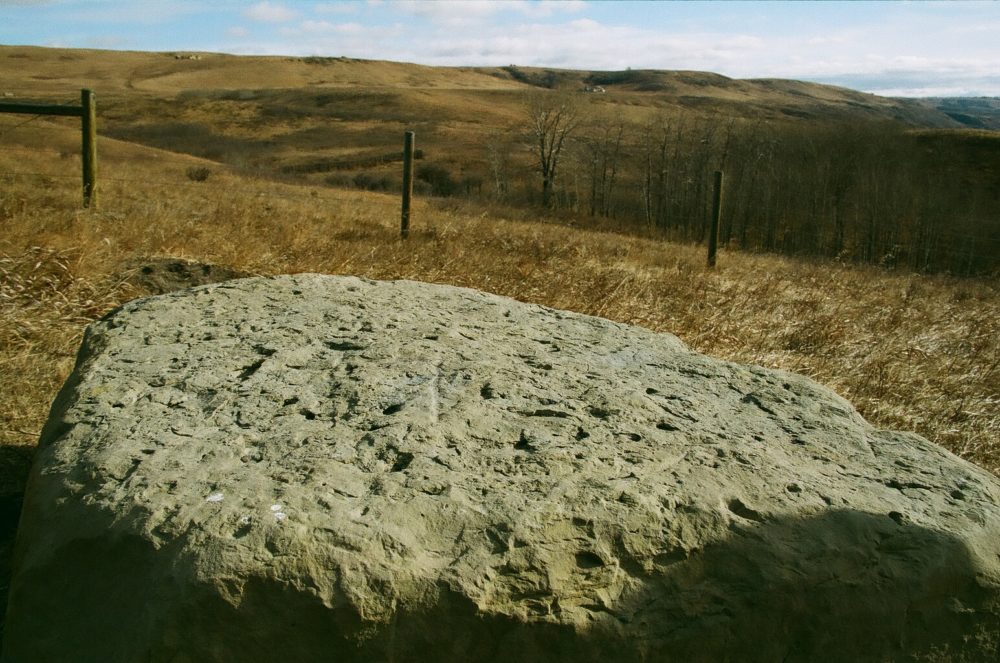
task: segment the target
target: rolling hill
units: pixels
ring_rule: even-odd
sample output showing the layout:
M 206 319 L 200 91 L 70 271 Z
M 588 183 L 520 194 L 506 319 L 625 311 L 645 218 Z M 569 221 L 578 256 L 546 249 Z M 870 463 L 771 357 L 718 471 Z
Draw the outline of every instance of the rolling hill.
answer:
M 705 184 L 714 169 L 726 170 L 731 213 L 724 218 L 722 240 L 746 249 L 829 256 L 918 269 L 979 273 L 1000 269 L 1000 221 L 988 211 L 1000 204 L 1000 134 L 968 128 L 993 126 L 983 104 L 884 98 L 830 85 L 778 79 L 737 80 L 709 72 L 633 70 L 609 72 L 517 67 L 437 67 L 336 57 L 254 57 L 207 53 L 147 53 L 0 46 L 4 99 L 58 102 L 74 101 L 80 88 L 93 88 L 98 95 L 99 131 L 102 136 L 214 161 L 253 175 L 312 185 L 387 190 L 399 189 L 402 132 L 414 129 L 423 167 L 417 171 L 419 193 L 469 196 L 523 206 L 538 205 L 539 179 L 526 103 L 532 99 L 558 99 L 573 106 L 575 132 L 563 155 L 555 196 L 545 202 L 573 214 L 583 211 L 639 226 L 655 226 L 673 238 L 699 242 L 705 235 Z
M 192 53 L 129 53 L 0 46 L 0 99 L 73 103 L 84 86 L 98 92 L 101 203 L 81 210 L 76 119 L 0 116 L 0 499 L 0 602 L 6 589 L 13 532 L 35 444 L 53 398 L 70 371 L 85 325 L 132 298 L 199 283 L 217 275 L 315 272 L 457 284 L 676 334 L 695 349 L 720 357 L 804 373 L 838 390 L 879 426 L 916 431 L 995 473 L 1000 471 L 1000 359 L 998 267 L 1000 263 L 1000 135 L 966 128 L 936 103 L 885 99 L 838 88 L 793 81 L 738 81 L 700 72 L 578 72 L 523 68 L 438 68 L 337 58 L 254 58 Z M 552 95 L 562 89 L 591 113 L 573 145 L 556 207 L 544 211 L 530 197 L 536 186 L 525 130 L 525 98 L 534 92 Z M 411 239 L 399 241 L 398 162 L 401 131 L 416 128 L 424 165 L 471 185 L 478 176 L 483 190 L 447 197 L 417 196 Z M 705 173 L 725 164 L 727 239 L 717 269 L 706 269 L 701 239 Z M 617 166 L 616 187 L 598 214 L 587 208 L 596 165 Z M 490 190 L 498 155 L 509 159 L 510 191 L 503 197 Z M 842 251 L 832 254 L 825 245 L 840 223 Z M 911 263 L 895 248 L 910 240 L 920 250 Z M 664 216 L 641 215 L 649 199 Z M 615 157 L 615 128 L 625 136 Z M 374 181 L 387 192 L 361 191 Z

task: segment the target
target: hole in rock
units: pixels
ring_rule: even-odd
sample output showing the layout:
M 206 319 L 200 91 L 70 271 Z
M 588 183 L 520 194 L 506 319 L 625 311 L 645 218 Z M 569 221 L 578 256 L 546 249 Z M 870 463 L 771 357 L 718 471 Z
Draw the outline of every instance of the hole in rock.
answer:
M 396 403 L 398 404 L 393 404 L 383 409 L 382 413 L 385 415 L 392 415 L 399 412 L 403 409 L 404 405 L 403 403 Z
M 566 418 L 570 416 L 568 413 L 562 411 L 549 409 L 538 409 L 527 413 L 527 416 L 532 417 L 543 417 Z
M 530 451 L 534 451 L 534 446 L 533 442 L 529 437 L 526 431 L 522 431 L 519 438 L 518 442 L 514 446 L 515 450 Z
M 757 522 L 764 522 L 765 518 L 757 511 L 746 505 L 738 498 L 730 500 L 727 504 L 727 508 L 734 514 L 739 517 Z
M 575 558 L 577 567 L 584 569 L 588 569 L 602 567 L 605 565 L 603 560 L 595 553 L 588 551 L 584 551 L 576 553 Z
M 413 454 L 406 452 L 402 452 L 397 457 L 391 469 L 392 472 L 399 472 L 405 470 L 410 465 L 414 458 Z
M 616 413 L 616 412 L 610 409 L 604 407 L 596 406 L 591 408 L 587 411 L 589 411 L 590 415 L 596 418 L 604 420 Z
M 261 358 L 242 369 L 239 378 L 241 381 L 245 381 L 255 374 L 261 367 L 265 361 L 265 358 Z
M 324 344 L 327 348 L 338 351 L 364 350 L 367 346 L 348 340 L 338 340 L 334 341 L 325 341 Z

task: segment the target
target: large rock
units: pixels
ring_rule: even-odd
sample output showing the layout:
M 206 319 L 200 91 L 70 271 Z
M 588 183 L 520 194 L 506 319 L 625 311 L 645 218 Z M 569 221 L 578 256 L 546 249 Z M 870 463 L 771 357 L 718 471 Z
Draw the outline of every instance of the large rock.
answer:
M 693 353 L 672 336 L 453 287 L 303 275 L 235 281 L 132 302 L 89 328 L 74 372 L 56 401 L 44 431 L 24 505 L 4 651 L 10 661 L 637 661 L 994 660 L 1000 626 L 1000 481 L 915 435 L 874 430 L 839 396 L 801 376 L 727 363 Z

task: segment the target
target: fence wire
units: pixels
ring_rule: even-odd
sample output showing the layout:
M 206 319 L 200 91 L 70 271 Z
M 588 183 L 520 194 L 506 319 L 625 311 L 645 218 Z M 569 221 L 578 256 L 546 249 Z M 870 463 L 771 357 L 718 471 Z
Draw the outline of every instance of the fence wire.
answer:
M 16 131 L 44 117 L 52 117 L 51 115 L 43 114 L 33 114 L 28 119 L 9 125 L 6 123 L 0 123 L 8 126 L 0 128 L 0 139 L 4 139 Z M 48 102 L 40 102 L 43 103 L 51 103 L 54 105 L 63 107 L 75 105 L 79 103 L 79 97 L 72 100 L 60 103 Z M 7 114 L 3 112 L 0 117 Z

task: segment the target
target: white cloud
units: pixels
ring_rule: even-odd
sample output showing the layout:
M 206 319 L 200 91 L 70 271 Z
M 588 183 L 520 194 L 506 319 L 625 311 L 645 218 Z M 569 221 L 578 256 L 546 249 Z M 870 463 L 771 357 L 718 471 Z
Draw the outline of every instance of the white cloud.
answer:
M 249 19 L 260 22 L 277 23 L 290 21 L 298 16 L 297 12 L 288 8 L 282 4 L 269 2 L 265 0 L 250 7 L 244 11 L 244 15 Z
M 422 17 L 436 24 L 453 26 L 458 25 L 484 22 L 502 14 L 520 16 L 534 19 L 547 18 L 562 13 L 576 13 L 585 8 L 586 4 L 579 0 L 556 1 L 552 0 L 507 0 L 503 1 L 489 0 L 400 0 L 389 5 L 394 9 L 408 14 Z
M 337 14 L 355 14 L 359 12 L 361 5 L 357 2 L 349 2 L 342 1 L 338 2 L 325 2 L 316 4 L 314 8 L 315 13 L 322 15 Z
M 238 46 L 240 53 L 259 53 L 303 56 L 308 55 L 356 57 L 370 59 L 392 59 L 413 62 L 412 53 L 406 48 L 408 36 L 412 36 L 412 31 L 405 25 L 366 25 L 356 22 L 337 22 L 310 19 L 281 27 L 273 34 L 277 42 L 258 41 L 251 49 L 243 45 Z
M 445 0 L 433 2 L 429 2 L 418 0 L 402 0 L 391 5 L 393 9 L 408 14 L 421 17 L 438 24 L 452 25 L 482 21 L 504 10 L 504 8 L 513 3 L 499 2 L 489 2 L 482 0 Z
M 1000 50 L 978 30 L 958 30 L 971 23 L 964 20 L 948 27 L 957 35 L 945 39 L 946 31 L 928 33 L 925 25 L 888 26 L 877 24 L 795 26 L 795 30 L 769 30 L 744 23 L 712 27 L 710 23 L 626 24 L 613 17 L 599 22 L 597 12 L 581 12 L 581 3 L 511 1 L 493 3 L 476 1 L 379 3 L 372 0 L 347 4 L 351 11 L 338 12 L 339 3 L 313 4 L 311 14 L 301 10 L 297 21 L 288 20 L 290 10 L 275 3 L 258 3 L 260 15 L 284 21 L 280 28 L 251 44 L 239 39 L 230 46 L 237 51 L 297 55 L 333 55 L 443 65 L 500 66 L 510 64 L 581 69 L 616 70 L 631 68 L 706 70 L 737 78 L 795 78 L 831 83 L 882 94 L 945 90 L 997 95 Z M 934 49 L 928 48 L 924 34 L 934 34 Z M 380 23 L 368 22 L 378 16 Z
M 327 21 L 306 20 L 293 27 L 281 28 L 280 33 L 285 37 L 304 37 L 337 34 L 347 34 L 372 37 L 384 33 L 384 29 L 367 27 L 355 22 L 339 23 L 334 23 Z
M 822 81 L 878 93 L 945 91 L 1000 95 L 1000 48 L 994 38 L 1000 17 L 1000 3 L 961 3 L 960 11 L 952 11 L 952 2 L 926 10 L 930 3 L 867 3 L 863 18 L 835 3 L 808 8 L 796 3 L 774 10 L 766 3 L 719 3 L 719 11 L 696 13 L 702 3 L 631 3 L 620 11 L 611 4 L 515 0 L 496 2 L 469 0 L 411 2 L 270 0 L 220 4 L 217 11 L 202 0 L 134 0 L 128 3 L 67 2 L 65 16 L 95 28 L 97 35 L 113 32 L 106 26 L 131 20 L 146 25 L 176 21 L 187 15 L 199 20 L 223 14 L 215 32 L 229 43 L 176 46 L 235 52 L 298 55 L 337 55 L 441 65 L 517 65 L 585 69 L 691 69 L 713 71 L 735 78 L 778 77 Z M 825 21 L 815 18 L 828 6 Z
M 335 24 L 327 21 L 306 20 L 300 23 L 297 28 L 286 28 L 282 32 L 291 36 L 298 33 L 317 33 L 330 32 L 335 28 Z
M 569 25 L 572 29 L 584 31 L 599 30 L 603 29 L 600 23 L 591 19 L 584 18 L 570 22 Z
M 586 3 L 581 0 L 542 0 L 538 2 L 521 1 L 508 3 L 500 3 L 501 5 L 508 4 L 512 5 L 512 8 L 526 16 L 532 18 L 544 18 L 555 15 L 559 13 L 575 13 L 581 11 L 586 8 Z
M 608 69 L 641 68 L 727 70 L 739 70 L 749 59 L 767 51 L 767 43 L 761 38 L 751 35 L 718 33 L 670 34 L 641 28 L 606 25 L 588 18 L 580 18 L 564 23 L 526 23 L 518 25 L 488 26 L 471 34 L 457 36 L 442 30 L 427 37 L 426 41 L 432 45 L 430 51 L 425 51 L 419 61 L 431 64 L 502 65 L 511 63 L 529 66 L 544 66 L 589 69 Z

